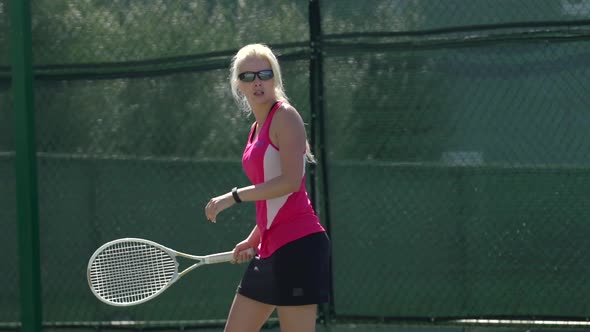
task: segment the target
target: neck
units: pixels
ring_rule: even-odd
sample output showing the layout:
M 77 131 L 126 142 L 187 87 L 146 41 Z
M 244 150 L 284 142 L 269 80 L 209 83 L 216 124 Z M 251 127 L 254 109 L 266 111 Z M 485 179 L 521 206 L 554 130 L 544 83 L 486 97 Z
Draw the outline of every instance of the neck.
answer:
M 256 121 L 259 125 L 263 124 L 270 111 L 272 106 L 276 101 L 272 101 L 272 102 L 253 105 L 251 105 L 252 113 L 254 114 Z

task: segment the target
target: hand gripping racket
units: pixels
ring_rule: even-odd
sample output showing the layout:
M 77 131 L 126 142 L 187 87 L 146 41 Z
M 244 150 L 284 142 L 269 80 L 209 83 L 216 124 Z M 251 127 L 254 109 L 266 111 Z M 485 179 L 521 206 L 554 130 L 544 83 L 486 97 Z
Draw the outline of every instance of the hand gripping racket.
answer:
M 106 243 L 96 250 L 89 260 L 87 271 L 88 283 L 94 295 L 103 302 L 115 306 L 128 306 L 140 304 L 156 297 L 169 287 L 180 278 L 192 270 L 202 265 L 229 262 L 233 260 L 233 251 L 202 256 L 190 255 L 176 251 L 149 240 L 134 238 L 123 238 Z M 177 260 L 178 256 L 198 261 L 180 273 L 178 271 L 179 264 Z M 254 255 L 254 251 L 249 248 L 249 253 Z

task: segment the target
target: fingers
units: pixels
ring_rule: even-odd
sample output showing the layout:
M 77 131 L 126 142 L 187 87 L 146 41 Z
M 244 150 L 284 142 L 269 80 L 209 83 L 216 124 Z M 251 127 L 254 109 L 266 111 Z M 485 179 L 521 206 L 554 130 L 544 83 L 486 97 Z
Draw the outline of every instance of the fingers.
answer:
M 224 195 L 213 198 L 208 202 L 205 208 L 205 214 L 208 220 L 214 223 L 216 222 L 216 218 L 219 213 L 229 207 L 235 204 L 233 198 L 230 193 Z
M 206 218 L 210 221 L 214 223 L 216 223 L 216 218 L 217 214 L 215 201 L 213 199 L 209 201 L 205 208 L 205 212 Z
M 223 200 L 218 197 L 210 200 L 206 206 L 205 211 L 205 212 L 207 219 L 214 223 L 216 222 L 216 218 L 219 213 L 225 209 L 224 205 L 223 204 Z
M 255 255 L 255 252 L 253 248 L 248 248 L 241 250 L 236 248 L 234 251 L 234 259 L 231 263 L 238 263 L 238 264 L 247 262 L 251 260 Z

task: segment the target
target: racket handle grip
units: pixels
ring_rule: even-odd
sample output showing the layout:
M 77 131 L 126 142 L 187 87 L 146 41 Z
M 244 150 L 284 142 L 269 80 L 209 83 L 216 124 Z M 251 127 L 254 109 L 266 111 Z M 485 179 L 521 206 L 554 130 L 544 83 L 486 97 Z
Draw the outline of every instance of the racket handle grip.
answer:
M 212 264 L 229 262 L 233 260 L 234 259 L 233 255 L 233 251 L 230 251 L 226 252 L 208 255 L 205 260 L 207 264 Z M 250 248 L 246 250 L 253 256 L 255 255 L 255 251 L 251 248 Z

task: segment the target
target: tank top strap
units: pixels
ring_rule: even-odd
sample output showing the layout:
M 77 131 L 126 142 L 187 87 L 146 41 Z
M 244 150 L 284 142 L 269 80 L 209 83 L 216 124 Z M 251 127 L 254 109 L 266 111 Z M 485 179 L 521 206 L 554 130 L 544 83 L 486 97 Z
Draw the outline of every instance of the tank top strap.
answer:
M 269 139 L 269 133 L 270 125 L 274 116 L 274 115 L 279 108 L 280 108 L 283 103 L 284 102 L 278 101 L 272 105 L 272 106 L 266 119 L 262 129 L 260 133 L 259 132 L 259 137 L 262 135 L 265 139 Z

